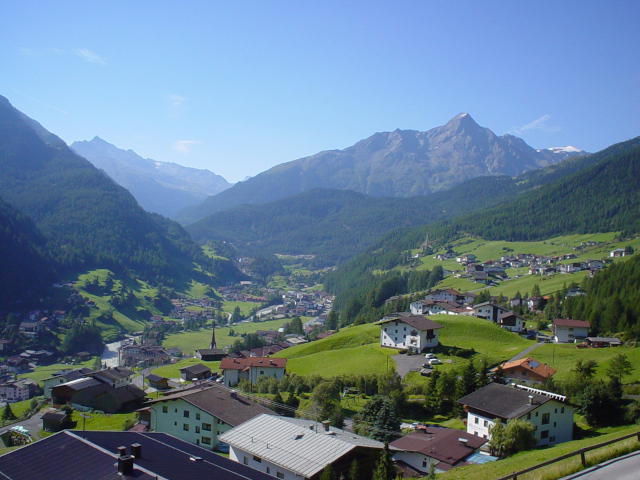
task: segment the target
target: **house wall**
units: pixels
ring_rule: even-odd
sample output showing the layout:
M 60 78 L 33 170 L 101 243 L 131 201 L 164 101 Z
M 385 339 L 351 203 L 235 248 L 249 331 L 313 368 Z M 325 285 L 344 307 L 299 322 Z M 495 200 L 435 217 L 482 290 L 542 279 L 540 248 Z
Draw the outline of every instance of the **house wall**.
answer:
M 217 436 L 232 428 L 232 427 L 208 413 L 181 399 L 177 399 L 154 404 L 151 407 L 151 428 L 157 432 L 166 433 L 187 442 L 212 450 L 218 446 Z M 189 412 L 186 418 L 184 411 Z M 205 430 L 208 426 L 211 430 Z M 186 424 L 188 429 L 184 430 Z
M 249 380 L 251 384 L 255 384 L 259 377 L 265 376 L 272 377 L 278 379 L 282 378 L 284 375 L 285 369 L 271 366 L 265 366 L 254 366 L 250 368 L 249 373 Z
M 223 371 L 224 377 L 224 383 L 226 387 L 231 387 L 236 385 L 239 379 L 239 370 L 231 369 L 227 369 Z
M 549 446 L 572 440 L 573 424 L 573 407 L 563 403 L 552 400 L 542 405 L 520 418 L 534 425 L 536 429 L 535 433 L 537 440 L 536 446 Z M 494 418 L 490 418 L 482 415 L 476 412 L 469 412 L 467 419 L 467 432 L 471 434 L 490 439 L 489 429 L 494 425 Z M 548 414 L 548 423 L 542 424 L 546 419 L 545 414 Z M 544 434 L 546 431 L 546 438 L 542 438 Z
M 427 335 L 428 331 L 417 331 L 418 335 L 414 336 L 410 335 L 412 331 L 418 330 L 402 321 L 396 321 L 381 325 L 380 341 L 380 345 L 384 347 L 397 348 L 402 348 L 413 347 L 419 350 L 425 348 L 438 346 L 438 334 L 437 330 L 432 330 L 434 339 L 427 339 Z M 416 340 L 412 344 L 411 340 Z
M 402 461 L 419 471 L 426 474 L 429 472 L 430 465 L 433 461 L 434 464 L 439 462 L 428 456 L 418 452 L 407 452 L 403 451 L 401 452 L 397 452 L 393 454 L 393 459 L 397 461 Z M 440 470 L 436 469 L 436 473 L 440 473 Z
M 554 343 L 570 343 L 574 342 L 574 336 L 582 337 L 586 337 L 588 334 L 588 328 L 580 327 L 576 327 L 554 326 Z
M 292 472 L 265 460 L 260 458 L 260 462 L 256 459 L 260 457 L 256 457 L 249 453 L 236 447 L 230 446 L 229 458 L 232 460 L 273 476 L 276 478 L 287 480 L 300 480 L 302 477 Z
M 523 383 L 529 385 L 535 383 L 543 382 L 545 380 L 542 376 L 535 373 L 520 366 L 516 367 L 510 368 L 504 372 L 504 378 L 519 383 Z

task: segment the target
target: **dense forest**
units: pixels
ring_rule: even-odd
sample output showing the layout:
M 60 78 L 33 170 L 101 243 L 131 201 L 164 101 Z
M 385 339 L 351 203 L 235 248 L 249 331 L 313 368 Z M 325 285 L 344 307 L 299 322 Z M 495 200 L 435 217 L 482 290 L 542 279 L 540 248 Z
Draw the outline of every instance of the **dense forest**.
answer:
M 33 298 L 39 296 L 51 283 L 55 279 L 55 275 L 49 263 L 44 255 L 46 241 L 31 221 L 10 205 L 5 202 L 0 198 L 0 255 L 3 259 L 0 263 L 0 306 L 5 305 L 17 298 Z
M 324 283 L 326 290 L 337 295 L 335 305 L 341 312 L 342 322 L 348 317 L 344 309 L 349 305 L 362 303 L 361 297 L 370 296 L 388 280 L 388 274 L 380 275 L 378 271 L 388 271 L 400 265 L 409 266 L 411 261 L 408 251 L 419 246 L 428 230 L 431 244 L 443 247 L 462 233 L 475 235 L 491 240 L 539 240 L 565 234 L 622 231 L 621 236 L 629 236 L 640 231 L 640 137 L 587 157 L 593 164 L 585 169 L 576 171 L 545 185 L 530 190 L 508 203 L 447 220 L 405 230 L 396 229 L 377 241 L 360 255 L 327 276 Z M 390 293 L 394 296 L 402 291 Z

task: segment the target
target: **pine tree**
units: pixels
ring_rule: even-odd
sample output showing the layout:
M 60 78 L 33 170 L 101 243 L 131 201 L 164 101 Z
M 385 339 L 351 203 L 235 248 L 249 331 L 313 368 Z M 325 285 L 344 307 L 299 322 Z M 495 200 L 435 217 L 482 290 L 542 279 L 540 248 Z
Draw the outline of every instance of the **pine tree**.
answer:
M 337 480 L 337 477 L 335 471 L 331 465 L 332 464 L 327 464 L 323 470 L 320 475 L 319 480 Z
M 395 476 L 395 470 L 392 463 L 391 456 L 389 449 L 388 443 L 385 442 L 383 450 L 381 451 L 379 459 L 375 470 L 373 475 L 372 480 L 394 480 Z
M 362 480 L 361 475 L 360 466 L 356 459 L 354 459 L 351 464 L 349 471 L 348 478 L 348 480 Z
M 2 413 L 2 422 L 14 420 L 17 418 L 13 412 L 9 403 L 7 403 Z

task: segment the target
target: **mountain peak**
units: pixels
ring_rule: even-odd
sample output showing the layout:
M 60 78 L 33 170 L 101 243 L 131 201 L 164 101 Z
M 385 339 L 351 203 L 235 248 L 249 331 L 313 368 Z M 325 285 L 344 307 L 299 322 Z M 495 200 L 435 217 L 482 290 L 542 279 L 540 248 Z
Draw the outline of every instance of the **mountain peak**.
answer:
M 481 128 L 469 114 L 464 112 L 460 113 L 451 119 L 445 126 L 445 127 L 457 129 L 477 129 Z

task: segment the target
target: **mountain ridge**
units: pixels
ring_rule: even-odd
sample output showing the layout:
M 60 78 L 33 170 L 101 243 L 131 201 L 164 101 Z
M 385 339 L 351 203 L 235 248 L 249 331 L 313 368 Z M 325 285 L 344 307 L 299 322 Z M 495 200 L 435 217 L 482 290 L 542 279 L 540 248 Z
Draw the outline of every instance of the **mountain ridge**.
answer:
M 74 152 L 90 161 L 96 167 L 103 170 L 120 185 L 128 189 L 145 210 L 171 217 L 183 208 L 197 204 L 208 197 L 221 192 L 232 185 L 222 177 L 208 170 L 187 167 L 171 162 L 164 162 L 142 157 L 132 150 L 121 149 L 97 136 L 90 141 L 76 141 L 69 146 Z
M 342 150 L 326 150 L 310 156 L 277 165 L 206 200 L 199 205 L 182 210 L 175 218 L 183 224 L 192 223 L 213 213 L 246 203 L 261 204 L 315 188 L 345 189 L 378 197 L 408 197 L 427 194 L 446 189 L 472 178 L 489 175 L 515 175 L 558 162 L 579 152 L 554 152 L 550 150 L 535 150 L 520 139 L 511 135 L 496 136 L 490 129 L 478 125 L 469 114 L 461 113 L 442 126 L 424 132 L 397 129 L 391 132 L 378 132 Z

